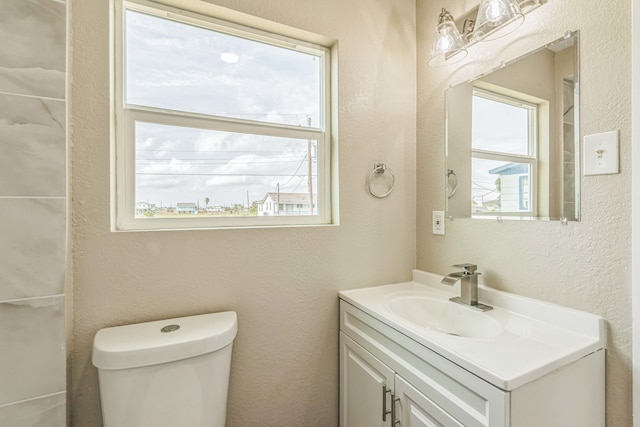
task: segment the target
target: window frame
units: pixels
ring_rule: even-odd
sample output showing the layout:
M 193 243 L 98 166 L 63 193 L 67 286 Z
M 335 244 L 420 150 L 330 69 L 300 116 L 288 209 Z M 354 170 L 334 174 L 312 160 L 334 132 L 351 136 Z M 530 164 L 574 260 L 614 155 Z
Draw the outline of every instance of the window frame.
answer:
M 472 97 L 478 96 L 493 101 L 521 108 L 526 108 L 528 113 L 528 155 L 514 154 L 505 152 L 479 149 L 474 149 L 472 140 L 471 147 L 471 161 L 475 158 L 479 159 L 526 164 L 529 165 L 529 209 L 518 211 L 480 212 L 474 212 L 473 216 L 484 217 L 506 216 L 525 217 L 533 217 L 537 215 L 537 204 L 538 190 L 537 186 L 538 178 L 539 145 L 538 136 L 539 115 L 540 113 L 538 104 L 522 99 L 517 98 L 513 96 L 474 86 L 472 89 Z
M 111 182 L 112 202 L 112 231 L 168 230 L 177 229 L 202 229 L 288 226 L 329 225 L 333 223 L 332 208 L 331 158 L 333 154 L 331 132 L 332 105 L 331 100 L 332 64 L 332 48 L 314 43 L 268 32 L 202 14 L 144 0 L 114 0 L 112 50 L 112 178 Z M 320 122 L 317 127 L 308 128 L 285 124 L 163 109 L 126 103 L 125 86 L 125 10 L 131 10 L 252 40 L 317 56 L 322 60 Z M 315 141 L 317 149 L 317 186 L 314 190 L 317 207 L 317 215 L 186 218 L 135 218 L 135 163 L 136 157 L 135 122 L 142 122 L 199 129 Z

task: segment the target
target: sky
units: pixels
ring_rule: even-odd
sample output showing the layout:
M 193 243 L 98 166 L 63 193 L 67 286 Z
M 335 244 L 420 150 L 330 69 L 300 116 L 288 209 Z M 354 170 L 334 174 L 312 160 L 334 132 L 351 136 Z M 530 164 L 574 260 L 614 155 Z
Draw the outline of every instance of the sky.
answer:
M 319 57 L 133 11 L 126 11 L 125 101 L 129 104 L 203 115 L 211 115 L 306 127 L 319 127 L 321 104 L 321 61 Z M 251 203 L 264 197 L 266 192 L 274 192 L 279 185 L 281 192 L 307 192 L 308 140 L 190 128 L 183 125 L 147 122 L 136 122 L 136 202 L 146 202 L 161 206 L 174 206 L 178 203 L 191 202 L 204 206 L 207 198 L 210 206 L 228 206 Z M 317 143 L 312 141 L 311 154 L 313 189 L 317 188 Z
M 529 122 L 527 109 L 495 101 L 479 96 L 474 95 L 472 105 L 473 110 L 472 119 L 472 149 L 477 150 L 483 150 L 495 152 L 522 155 L 529 155 L 528 134 Z M 495 182 L 499 175 L 488 173 L 492 169 L 512 162 L 473 158 L 472 163 L 472 199 L 480 203 L 497 199 L 500 195 L 496 188 Z

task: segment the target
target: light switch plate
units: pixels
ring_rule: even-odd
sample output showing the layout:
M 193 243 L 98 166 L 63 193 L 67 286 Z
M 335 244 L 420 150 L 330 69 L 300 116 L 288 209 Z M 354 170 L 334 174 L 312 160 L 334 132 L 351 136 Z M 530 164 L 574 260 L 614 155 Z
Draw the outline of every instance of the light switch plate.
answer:
M 619 173 L 619 131 L 613 131 L 595 134 L 585 136 L 583 142 L 583 175 L 614 174 Z

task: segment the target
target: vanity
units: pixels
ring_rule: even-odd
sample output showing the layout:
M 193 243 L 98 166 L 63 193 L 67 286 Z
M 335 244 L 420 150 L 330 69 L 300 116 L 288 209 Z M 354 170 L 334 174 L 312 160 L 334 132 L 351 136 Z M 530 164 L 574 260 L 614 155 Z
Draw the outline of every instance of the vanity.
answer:
M 491 427 L 600 427 L 605 425 L 605 320 L 599 316 L 479 286 L 477 299 L 493 308 L 483 313 L 448 300 L 459 295 L 459 289 L 440 285 L 442 276 L 415 270 L 410 282 L 340 292 L 340 427 L 438 426 Z

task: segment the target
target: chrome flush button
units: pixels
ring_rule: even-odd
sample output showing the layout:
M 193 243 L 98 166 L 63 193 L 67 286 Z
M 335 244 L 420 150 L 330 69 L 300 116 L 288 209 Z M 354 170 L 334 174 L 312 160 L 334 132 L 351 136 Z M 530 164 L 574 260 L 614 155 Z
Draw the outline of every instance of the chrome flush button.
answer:
M 174 324 L 170 325 L 168 325 L 162 328 L 161 331 L 163 333 L 167 333 L 177 331 L 179 328 L 180 330 L 180 325 Z

